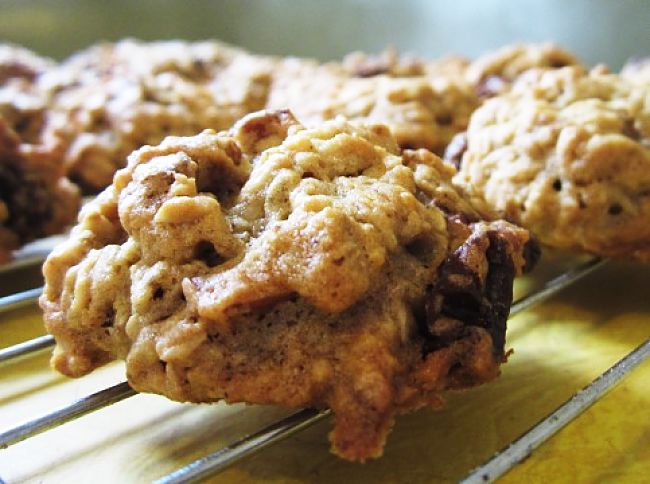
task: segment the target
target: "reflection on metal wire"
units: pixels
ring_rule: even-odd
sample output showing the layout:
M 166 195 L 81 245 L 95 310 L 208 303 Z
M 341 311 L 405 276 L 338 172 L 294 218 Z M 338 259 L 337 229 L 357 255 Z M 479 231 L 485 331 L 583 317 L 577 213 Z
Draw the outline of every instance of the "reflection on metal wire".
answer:
M 492 482 L 530 455 L 535 449 L 581 413 L 601 398 L 606 392 L 610 390 L 635 368 L 650 356 L 650 338 L 593 381 L 592 383 L 576 394 L 572 398 L 507 447 L 499 452 L 487 462 L 475 469 L 461 483 L 466 484 L 474 484 Z

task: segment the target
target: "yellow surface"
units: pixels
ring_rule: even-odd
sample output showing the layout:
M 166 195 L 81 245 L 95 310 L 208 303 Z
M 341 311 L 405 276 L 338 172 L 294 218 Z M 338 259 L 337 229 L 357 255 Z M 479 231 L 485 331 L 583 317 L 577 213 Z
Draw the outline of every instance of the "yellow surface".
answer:
M 328 453 L 326 436 L 330 423 L 325 421 L 241 463 L 214 478 L 210 482 L 426 482 L 454 482 L 540 420 L 650 335 L 650 274 L 647 266 L 613 263 L 553 299 L 510 320 L 508 343 L 515 350 L 498 381 L 474 390 L 450 396 L 443 411 L 424 410 L 398 418 L 382 459 L 363 465 L 344 463 Z M 286 413 L 282 410 L 266 407 L 178 404 L 157 396 L 140 395 L 4 450 L 0 450 L 0 477 L 8 482 L 147 482 L 163 475 Z M 650 363 L 644 363 L 619 386 L 504 477 L 501 482 L 650 482 Z M 0 429 L 4 429 L 123 379 L 123 365 L 115 363 L 79 380 L 69 380 L 48 370 L 46 352 L 0 367 Z M 0 316 L 0 348 L 42 333 L 40 315 L 32 308 Z M 519 293 L 529 290 L 558 269 L 552 263 L 518 285 Z

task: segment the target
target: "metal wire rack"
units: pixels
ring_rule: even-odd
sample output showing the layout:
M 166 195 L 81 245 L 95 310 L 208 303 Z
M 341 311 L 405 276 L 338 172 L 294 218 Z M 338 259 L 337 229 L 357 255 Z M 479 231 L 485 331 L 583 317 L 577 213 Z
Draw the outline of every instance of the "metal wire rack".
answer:
M 486 462 L 469 473 L 462 482 L 468 484 L 493 481 L 523 460 L 536 448 L 600 398 L 626 375 L 650 356 L 650 339 L 648 339 L 532 428 Z M 244 457 L 249 456 L 326 418 L 331 414 L 330 410 L 303 409 L 275 422 L 268 426 L 195 461 L 159 479 L 156 483 L 165 484 L 195 482 L 225 469 Z M 82 416 L 131 397 L 137 394 L 126 382 L 121 382 L 9 429 L 0 433 L 0 448 L 5 448 Z M 521 312 L 553 295 L 607 264 L 607 259 L 592 258 L 548 281 L 542 288 L 519 299 L 512 305 L 511 316 Z M 53 346 L 55 340 L 50 336 L 42 336 L 0 350 L 0 364 L 23 357 Z M 0 313 L 35 303 L 43 288 L 36 288 L 0 298 Z M 11 270 L 12 266 L 3 268 L 4 273 Z M 38 257 L 29 263 L 38 262 Z M 14 268 L 24 265 L 20 262 Z

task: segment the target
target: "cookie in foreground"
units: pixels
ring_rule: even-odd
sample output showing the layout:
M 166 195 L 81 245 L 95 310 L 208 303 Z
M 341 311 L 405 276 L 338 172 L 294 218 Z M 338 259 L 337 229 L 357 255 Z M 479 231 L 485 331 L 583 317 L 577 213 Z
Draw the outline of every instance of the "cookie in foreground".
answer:
M 205 131 L 194 137 L 167 137 L 159 146 L 146 146 L 134 152 L 108 188 L 84 208 L 69 240 L 54 250 L 44 266 L 46 285 L 41 301 L 47 328 L 57 341 L 51 364 L 60 372 L 77 378 L 114 359 L 125 359 L 128 381 L 137 391 L 163 394 L 174 400 L 196 402 L 225 401 L 334 409 L 335 420 L 331 438 L 334 453 L 357 462 L 380 456 L 395 414 L 427 405 L 439 406 L 444 390 L 463 389 L 492 380 L 505 360 L 504 341 L 514 277 L 534 261 L 537 247 L 527 231 L 500 220 L 485 221 L 449 184 L 455 168 L 426 150 L 401 152 L 385 125 L 352 125 L 340 118 L 310 129 L 299 124 L 288 111 L 254 113 L 242 119 L 228 132 Z
M 452 144 L 447 156 L 460 164 L 460 170 L 454 180 L 476 204 L 496 210 L 500 215 L 533 231 L 543 243 L 558 248 L 584 251 L 607 257 L 631 257 L 643 260 L 650 259 L 650 86 L 632 83 L 599 67 L 589 71 L 574 66 L 551 70 L 531 70 L 519 78 L 509 93 L 489 99 L 473 114 L 465 137 Z

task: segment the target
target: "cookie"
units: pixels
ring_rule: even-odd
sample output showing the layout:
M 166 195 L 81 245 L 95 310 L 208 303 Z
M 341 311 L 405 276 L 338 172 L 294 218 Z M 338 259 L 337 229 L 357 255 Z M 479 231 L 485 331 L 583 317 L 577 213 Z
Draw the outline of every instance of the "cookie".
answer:
M 498 211 L 504 218 L 529 228 L 548 246 L 586 251 L 600 256 L 629 257 L 646 260 L 650 257 L 650 88 L 636 85 L 602 69 L 586 71 L 578 66 L 552 70 L 532 70 L 519 78 L 509 93 L 488 100 L 472 115 L 463 150 L 463 140 L 457 141 L 458 150 L 448 157 L 460 160 L 460 171 L 454 180 L 474 202 Z
M 40 300 L 47 328 L 58 341 L 51 363 L 60 372 L 76 378 L 113 359 L 125 359 L 129 383 L 138 391 L 159 393 L 180 401 L 204 402 L 221 400 L 299 407 L 333 408 L 336 420 L 330 437 L 335 454 L 359 461 L 380 456 L 395 413 L 428 405 L 439 405 L 443 390 L 465 388 L 494 379 L 505 359 L 504 340 L 514 276 L 533 261 L 536 248 L 527 231 L 500 220 L 484 220 L 449 183 L 455 169 L 426 150 L 401 152 L 386 126 L 352 125 L 341 118 L 307 129 L 287 111 L 252 113 L 227 132 L 206 131 L 194 137 L 167 137 L 160 145 L 136 150 L 108 188 L 84 208 L 69 240 L 54 250 L 43 267 L 47 285 Z
M 271 109 L 289 108 L 305 123 L 316 123 L 333 119 L 339 115 L 355 121 L 366 123 L 380 123 L 388 125 L 402 148 L 425 148 L 441 154 L 453 136 L 466 128 L 471 113 L 478 105 L 478 98 L 472 86 L 458 76 L 438 75 L 397 76 L 384 73 L 358 77 L 342 74 L 340 66 L 306 64 L 296 60 L 289 59 L 277 65 L 267 107 Z
M 468 63 L 459 57 L 428 62 L 388 50 L 378 56 L 351 54 L 343 62 L 322 64 L 308 59 L 278 58 L 250 54 L 243 50 L 215 42 L 188 43 L 179 41 L 143 42 L 128 39 L 115 43 L 99 44 L 74 55 L 39 80 L 39 88 L 47 94 L 51 108 L 43 135 L 64 147 L 64 163 L 69 176 L 88 193 L 95 193 L 109 184 L 115 171 L 124 165 L 127 154 L 142 145 L 159 143 L 166 135 L 193 135 L 205 128 L 220 130 L 228 128 L 243 115 L 263 108 L 274 109 L 292 108 L 307 122 L 327 120 L 341 114 L 355 120 L 388 123 L 402 146 L 413 148 L 423 147 L 441 153 L 454 134 L 465 129 L 471 112 L 479 103 L 472 86 L 460 75 Z
M 484 98 L 506 92 L 514 81 L 523 73 L 530 69 L 555 69 L 567 66 L 582 66 L 581 62 L 571 53 L 553 43 L 529 44 L 522 43 L 507 46 L 488 52 L 474 60 L 467 68 L 465 74 L 468 81 L 474 85 L 479 95 Z
M 52 112 L 46 127 L 47 136 L 56 139 L 66 147 L 64 162 L 70 177 L 87 192 L 96 192 L 111 183 L 114 172 L 125 164 L 127 154 L 145 144 L 157 144 L 167 135 L 194 135 L 206 128 L 220 130 L 228 128 L 244 114 L 264 107 L 267 88 L 270 82 L 271 64 L 263 58 L 255 58 L 238 49 L 214 42 L 196 42 L 166 41 L 146 43 L 133 40 L 125 40 L 112 44 L 100 44 L 74 55 L 40 81 L 43 89 L 51 94 Z

